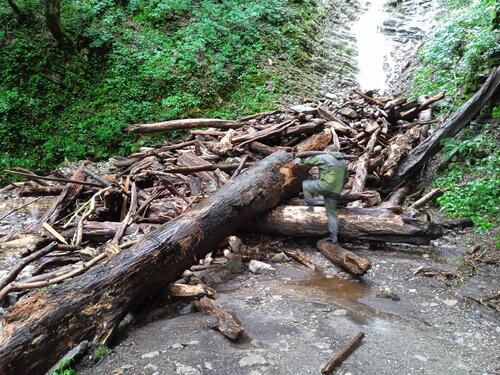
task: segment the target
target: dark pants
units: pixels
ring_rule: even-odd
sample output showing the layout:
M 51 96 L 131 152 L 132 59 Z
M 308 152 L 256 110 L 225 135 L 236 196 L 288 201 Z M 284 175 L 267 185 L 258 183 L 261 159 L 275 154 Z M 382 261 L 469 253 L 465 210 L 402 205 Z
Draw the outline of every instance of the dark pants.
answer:
M 314 196 L 322 195 L 324 199 L 324 204 L 328 219 L 328 225 L 329 231 L 331 235 L 331 241 L 336 244 L 338 240 L 338 229 L 339 227 L 338 218 L 336 214 L 337 203 L 338 199 L 337 200 L 338 194 L 333 193 L 325 189 L 320 181 L 316 180 L 305 180 L 302 184 L 303 189 L 304 199 L 307 204 L 312 206 L 314 202 Z

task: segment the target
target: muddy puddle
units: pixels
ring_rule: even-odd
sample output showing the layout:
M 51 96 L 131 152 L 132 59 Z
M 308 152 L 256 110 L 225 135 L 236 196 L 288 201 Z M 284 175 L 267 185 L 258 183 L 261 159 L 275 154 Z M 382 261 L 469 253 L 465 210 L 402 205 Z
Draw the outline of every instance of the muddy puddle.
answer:
M 371 292 L 369 286 L 360 281 L 347 279 L 335 276 L 329 276 L 321 272 L 314 272 L 311 277 L 298 281 L 293 285 L 294 289 L 310 293 L 312 295 L 318 295 L 324 297 L 330 297 L 333 299 L 341 299 L 356 300 L 363 297 L 369 296 Z

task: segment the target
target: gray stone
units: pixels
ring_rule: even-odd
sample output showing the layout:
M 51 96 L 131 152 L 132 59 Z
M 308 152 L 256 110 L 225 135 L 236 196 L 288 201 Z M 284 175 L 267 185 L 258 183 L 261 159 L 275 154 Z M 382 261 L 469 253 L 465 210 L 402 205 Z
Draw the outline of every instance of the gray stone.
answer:
M 175 343 L 170 347 L 173 349 L 182 349 L 184 346 L 180 343 Z
M 444 300 L 443 303 L 450 307 L 451 307 L 457 304 L 458 301 L 454 299 L 450 299 L 452 300 Z
M 145 359 L 150 358 L 152 358 L 157 356 L 161 353 L 158 351 L 152 351 L 154 352 L 149 352 L 142 355 L 141 354 L 141 358 Z
M 197 369 L 196 368 L 181 364 L 180 363 L 176 363 L 176 374 L 181 375 L 202 375 L 200 371 Z
M 282 253 L 277 253 L 279 254 L 275 254 L 272 258 L 272 262 L 276 263 L 280 263 L 286 261 L 287 259 L 287 258 L 286 254 Z
M 338 309 L 333 311 L 333 315 L 338 316 L 346 316 L 348 312 L 346 311 L 348 310 L 342 309 Z
M 427 357 L 420 355 L 417 354 L 413 356 L 415 358 L 423 362 L 427 362 L 428 358 L 427 360 Z
M 263 356 L 259 355 L 252 355 L 241 358 L 239 362 L 240 367 L 247 367 L 257 365 L 263 365 L 267 363 L 266 359 Z
M 358 118 L 358 115 L 356 111 L 349 107 L 344 107 L 339 110 L 339 112 L 340 114 L 349 118 L 355 119 Z
M 157 366 L 153 364 L 149 363 L 143 368 L 141 375 L 153 375 L 158 370 L 158 366 Z
M 252 273 L 257 274 L 268 274 L 274 272 L 275 270 L 271 265 L 255 260 L 251 260 L 249 264 L 249 269 Z

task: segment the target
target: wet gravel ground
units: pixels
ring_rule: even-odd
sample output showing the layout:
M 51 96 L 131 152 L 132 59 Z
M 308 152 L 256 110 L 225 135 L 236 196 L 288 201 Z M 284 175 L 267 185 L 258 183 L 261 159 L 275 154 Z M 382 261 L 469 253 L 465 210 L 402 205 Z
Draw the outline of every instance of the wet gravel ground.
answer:
M 462 263 L 466 247 L 455 243 L 453 235 L 427 247 L 380 250 L 358 250 L 358 254 L 370 257 L 373 267 L 362 280 L 354 279 L 331 264 L 307 243 L 293 244 L 292 248 L 300 248 L 323 270 L 315 272 L 294 262 L 271 264 L 277 270 L 267 275 L 256 275 L 246 271 L 234 274 L 226 270 L 205 273 L 204 281 L 216 281 L 216 301 L 224 308 L 232 311 L 245 329 L 245 337 L 235 344 L 213 329 L 215 322 L 212 317 L 193 311 L 189 302 L 178 302 L 157 308 L 133 323 L 104 359 L 93 367 L 80 369 L 79 374 L 276 374 L 319 374 L 321 366 L 354 334 L 363 331 L 367 335 L 358 350 L 347 359 L 336 373 L 343 374 L 500 374 L 500 319 L 497 313 L 464 297 L 489 295 L 500 289 L 498 265 L 480 265 L 475 275 L 460 282 L 412 275 L 419 266 L 434 267 L 455 271 Z M 382 291 L 395 293 L 399 300 L 375 297 Z

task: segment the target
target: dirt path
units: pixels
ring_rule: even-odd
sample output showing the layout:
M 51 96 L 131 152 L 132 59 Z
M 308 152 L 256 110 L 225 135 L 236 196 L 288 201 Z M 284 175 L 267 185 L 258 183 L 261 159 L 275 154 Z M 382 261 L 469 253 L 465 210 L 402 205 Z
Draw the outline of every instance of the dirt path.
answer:
M 449 281 L 413 275 L 413 271 L 421 266 L 457 270 L 467 248 L 451 242 L 449 238 L 436 247 L 384 251 L 360 250 L 359 253 L 372 259 L 373 267 L 361 281 L 354 280 L 332 265 L 306 243 L 294 243 L 324 269 L 324 273 L 313 272 L 292 262 L 275 264 L 276 272 L 271 275 L 254 275 L 248 271 L 232 275 L 228 270 L 206 274 L 203 278 L 214 285 L 218 292 L 216 299 L 219 304 L 235 313 L 247 332 L 241 343 L 233 344 L 212 328 L 214 323 L 210 317 L 192 311 L 189 304 L 180 304 L 156 308 L 136 323 L 127 335 L 97 367 L 83 370 L 81 374 L 242 374 L 261 375 L 317 374 L 322 364 L 350 337 L 360 331 L 367 333 L 363 344 L 342 366 L 338 373 L 370 374 L 496 374 L 500 369 L 498 359 L 500 352 L 496 344 L 500 337 L 499 316 L 490 309 L 464 298 L 464 294 L 486 294 L 500 288 L 498 266 L 483 266 L 480 274 L 457 286 Z M 400 300 L 375 297 L 382 291 L 395 293 Z

